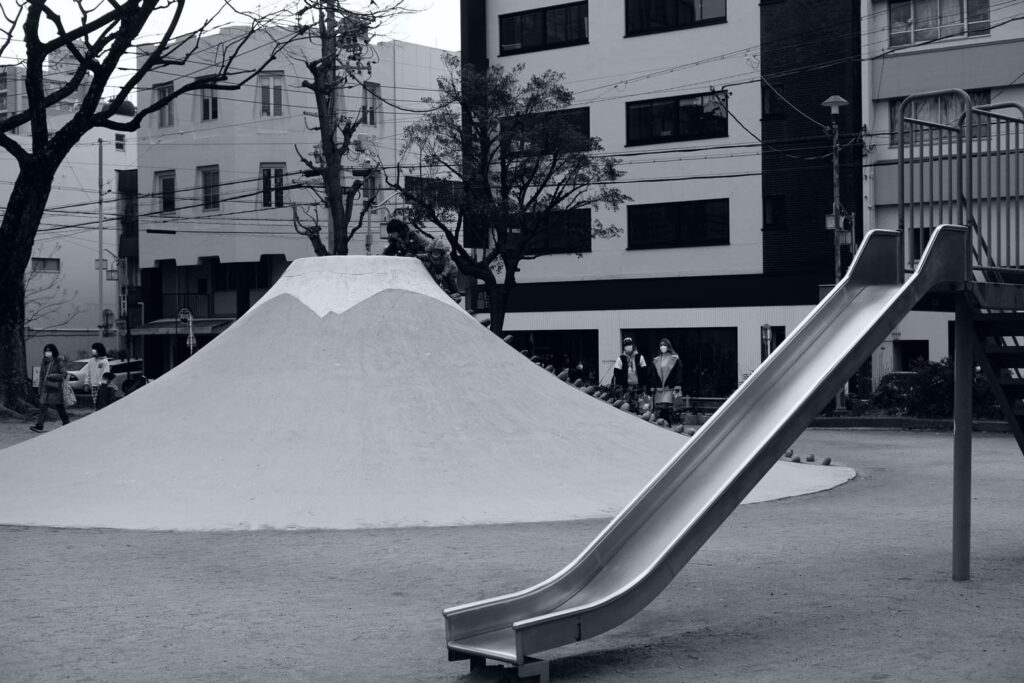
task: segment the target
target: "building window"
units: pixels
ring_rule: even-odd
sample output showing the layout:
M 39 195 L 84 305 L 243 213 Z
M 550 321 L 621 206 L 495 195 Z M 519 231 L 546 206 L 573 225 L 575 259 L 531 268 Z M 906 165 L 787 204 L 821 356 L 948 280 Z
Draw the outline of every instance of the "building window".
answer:
M 33 257 L 31 260 L 31 272 L 43 272 L 58 273 L 61 269 L 60 258 L 37 258 Z
M 501 121 L 501 133 L 510 136 L 509 144 L 512 155 L 535 154 L 544 154 L 546 149 L 551 152 L 581 152 L 590 150 L 590 119 L 588 107 L 536 113 Z M 553 119 L 559 119 L 579 135 L 573 135 L 564 127 L 557 125 Z M 546 139 L 541 132 L 558 139 Z
M 155 174 L 155 193 L 158 201 L 159 211 L 166 213 L 175 211 L 175 195 L 176 191 L 175 184 L 175 171 L 163 171 Z
M 283 116 L 283 105 L 284 75 L 279 73 L 267 73 L 259 75 L 258 87 L 260 102 L 260 113 L 261 117 Z
M 763 231 L 779 231 L 786 229 L 786 197 L 783 195 L 768 195 L 763 197 Z
M 380 111 L 381 97 L 381 88 L 379 83 L 364 83 L 363 98 L 363 103 L 366 113 L 366 119 L 365 123 L 370 126 L 377 126 Z
M 500 54 L 505 55 L 583 44 L 588 43 L 588 2 L 577 2 L 573 3 L 499 16 Z
M 7 93 L 0 93 L 0 111 L 7 111 Z
M 952 95 L 945 95 L 936 97 L 922 98 L 913 101 L 905 111 L 905 117 L 946 126 L 959 126 L 960 117 L 964 114 L 964 107 L 960 98 Z M 906 140 L 908 141 L 913 130 L 913 141 L 919 143 L 929 135 L 934 135 L 936 141 L 949 139 L 950 131 L 944 128 L 936 128 L 908 125 L 905 129 Z M 904 98 L 890 99 L 890 146 L 898 145 L 899 108 Z M 968 91 L 972 104 L 976 106 L 990 103 L 991 97 L 990 89 Z M 983 121 L 972 130 L 975 137 L 987 137 L 989 133 L 988 124 Z
M 627 103 L 627 145 L 640 145 L 666 142 L 728 136 L 727 94 L 723 91 L 697 95 L 666 98 Z
M 988 35 L 990 26 L 989 15 L 989 0 L 889 0 L 889 35 L 891 47 L 905 46 L 953 36 L 961 36 Z
M 279 208 L 284 206 L 284 179 L 285 166 L 282 164 L 263 164 L 260 169 L 261 185 L 261 198 L 262 206 L 266 208 Z
M 220 191 L 219 166 L 199 167 L 198 172 L 202 189 L 202 202 L 204 210 L 215 210 L 220 208 Z
M 626 36 L 647 34 L 688 28 L 698 26 L 726 22 L 726 0 L 626 0 Z
M 577 209 L 570 211 L 557 212 L 550 217 L 551 225 L 535 235 L 526 246 L 525 255 L 568 254 L 585 253 L 591 251 L 592 234 L 591 209 Z
M 724 199 L 697 201 L 633 205 L 627 207 L 628 249 L 691 247 L 729 244 L 729 199 Z
M 785 103 L 783 99 L 785 91 L 783 83 L 776 86 L 770 86 L 766 83 L 762 83 L 762 119 L 768 120 L 785 118 L 786 110 Z
M 115 133 L 114 138 L 114 146 L 116 151 L 125 151 L 126 143 L 126 138 L 125 134 Z
M 202 112 L 201 113 L 201 118 L 203 121 L 218 120 L 218 102 L 217 91 L 213 89 L 201 89 L 200 92 Z
M 174 125 L 174 121 L 173 100 L 163 106 L 158 112 L 158 127 L 169 127 Z M 154 86 L 154 103 L 162 99 L 170 96 L 173 92 L 173 83 L 166 83 L 164 84 L 158 84 Z

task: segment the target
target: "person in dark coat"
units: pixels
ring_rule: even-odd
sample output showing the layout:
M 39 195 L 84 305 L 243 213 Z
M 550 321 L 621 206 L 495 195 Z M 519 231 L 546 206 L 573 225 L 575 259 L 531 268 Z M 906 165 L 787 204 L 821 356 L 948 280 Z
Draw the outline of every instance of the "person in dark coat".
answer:
M 653 400 L 656 414 L 672 424 L 674 412 L 674 397 L 681 391 L 682 373 L 681 361 L 668 339 L 661 339 L 659 343 L 659 353 L 652 361 L 652 377 L 655 389 Z
M 646 389 L 649 379 L 649 368 L 643 355 L 637 351 L 633 339 L 629 337 L 624 337 L 622 346 L 623 350 L 621 355 L 616 360 L 613 372 L 613 385 L 619 390 L 623 391 L 630 405 L 632 411 L 635 412 L 640 399 L 640 395 L 646 393 Z
M 40 410 L 36 422 L 30 429 L 35 432 L 42 432 L 50 408 L 54 408 L 60 418 L 63 425 L 68 424 L 69 418 L 64 404 L 63 387 L 66 377 L 66 365 L 57 348 L 54 344 L 47 344 L 44 348 L 44 352 L 39 375 L 40 379 L 39 394 Z
M 125 396 L 113 383 L 115 376 L 112 372 L 105 372 L 102 378 L 102 384 L 98 387 L 96 397 L 96 410 L 101 409 Z
M 388 244 L 383 253 L 386 256 L 419 256 L 425 253 L 429 245 L 428 239 L 417 233 L 411 231 L 406 223 L 399 219 L 391 219 L 386 226 L 388 238 Z

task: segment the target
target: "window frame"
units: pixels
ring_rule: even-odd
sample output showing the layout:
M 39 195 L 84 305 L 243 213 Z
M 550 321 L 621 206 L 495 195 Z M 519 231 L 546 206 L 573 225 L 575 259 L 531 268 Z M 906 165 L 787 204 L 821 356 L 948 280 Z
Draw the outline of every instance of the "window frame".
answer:
M 762 214 L 762 228 L 763 232 L 782 232 L 787 229 L 786 212 L 787 196 L 784 194 L 765 194 L 762 198 L 763 209 Z M 771 217 L 775 218 L 770 222 Z
M 260 118 L 274 118 L 283 117 L 284 105 L 284 87 L 285 83 L 284 72 L 264 72 L 258 75 L 257 84 L 257 100 L 258 114 Z
M 171 214 L 177 212 L 176 201 L 176 174 L 174 170 L 166 170 L 154 172 L 154 183 L 155 187 L 154 196 L 157 201 L 157 205 L 156 212 L 162 214 Z M 169 179 L 170 183 L 170 192 L 167 191 L 165 184 Z
M 61 273 L 61 259 L 52 257 L 32 257 L 30 267 L 32 273 Z M 47 266 L 53 266 L 55 263 L 55 267 L 44 267 Z
M 217 211 L 221 209 L 220 188 L 219 165 L 208 165 L 199 167 L 197 169 L 201 197 L 202 209 L 204 212 Z M 207 181 L 212 177 L 214 181 L 212 184 Z
M 212 88 L 202 88 L 199 90 L 200 104 L 200 121 L 210 121 L 219 120 L 219 99 L 217 96 L 217 90 Z
M 276 162 L 260 163 L 259 197 L 260 207 L 270 209 L 285 207 L 284 194 L 284 175 L 286 171 L 286 164 Z
M 157 128 L 166 128 L 174 126 L 174 100 L 171 100 L 157 111 Z M 172 94 L 174 90 L 173 81 L 164 83 L 154 84 L 153 89 L 155 102 Z
M 633 101 L 625 103 L 626 111 L 625 119 L 626 125 L 626 147 L 648 145 L 691 140 L 719 138 L 729 136 L 728 93 L 725 89 L 712 92 Z M 724 123 L 723 130 L 719 131 L 688 133 L 682 132 L 679 114 L 683 101 L 688 100 L 696 100 L 716 96 L 723 101 L 724 105 L 725 116 L 721 117 Z M 652 131 L 655 120 L 653 113 L 654 106 L 670 105 L 673 128 L 669 135 L 652 135 L 645 137 L 632 137 L 633 122 L 630 112 L 637 111 L 643 106 L 650 106 L 652 110 Z
M 578 243 L 572 244 L 568 238 L 561 244 L 557 239 L 552 240 L 553 234 L 562 226 L 553 226 L 538 234 L 531 244 L 526 247 L 523 255 L 532 256 L 543 256 L 561 254 L 580 254 L 592 252 L 593 232 L 593 226 L 592 211 L 588 206 L 564 211 L 557 211 L 560 217 L 564 215 L 570 215 L 569 220 L 576 216 L 581 225 L 585 223 L 588 227 L 585 237 L 581 234 Z
M 499 56 L 512 55 L 589 44 L 589 0 L 578 1 L 498 15 L 498 34 Z M 584 8 L 580 30 L 582 35 L 578 38 L 568 38 L 558 41 L 549 39 L 549 15 L 562 10 L 568 11 L 572 8 Z M 538 15 L 537 21 L 542 37 L 540 44 L 522 47 L 523 42 L 522 38 L 523 30 L 521 22 L 518 30 L 520 39 L 517 47 L 506 47 L 515 44 L 511 42 L 503 43 L 504 25 L 506 21 L 520 20 L 531 15 Z M 566 21 L 566 35 L 569 33 L 568 15 Z
M 658 2 L 665 3 L 671 2 L 676 4 L 676 17 L 681 16 L 679 4 L 684 0 L 626 0 L 623 4 L 624 12 L 624 23 L 625 31 L 624 35 L 628 38 L 702 27 L 726 23 L 728 19 L 728 0 L 721 0 L 724 12 L 722 16 L 708 19 L 702 19 L 687 23 L 680 21 L 663 27 L 639 29 L 631 29 L 631 7 L 639 4 L 648 5 L 648 12 L 653 4 Z M 692 0 L 696 3 L 700 3 L 702 9 L 704 0 Z
M 380 108 L 381 100 L 381 84 L 373 82 L 365 82 L 363 85 L 363 105 L 366 111 L 366 116 L 365 125 L 370 126 L 377 126 L 381 112 Z
M 900 104 L 906 97 L 889 98 L 889 147 L 894 148 L 898 146 L 899 136 L 897 116 Z M 965 90 L 970 97 L 973 105 L 977 106 L 991 103 L 991 89 L 987 88 Z M 924 103 L 938 105 L 940 100 L 944 98 L 951 102 L 959 99 L 949 95 L 915 101 L 912 105 L 913 109 L 909 114 L 911 118 L 919 118 L 918 109 Z M 972 130 L 974 138 L 986 138 L 990 133 L 988 125 L 974 126 Z M 947 140 L 949 133 L 939 128 L 939 141 Z M 914 134 L 914 141 L 921 142 Z M 923 131 L 918 132 L 923 135 Z
M 888 39 L 890 48 L 902 48 L 925 44 L 953 37 L 970 37 L 990 35 L 991 25 L 991 0 L 959 0 L 959 20 L 956 24 L 950 23 L 942 24 L 940 0 L 888 0 L 887 7 Z M 921 4 L 935 4 L 934 16 L 935 24 L 931 26 L 918 26 L 927 21 L 927 17 L 919 22 L 917 18 L 917 12 Z M 895 6 L 905 8 L 909 16 L 905 30 L 894 31 L 895 24 L 894 15 L 896 11 Z M 971 18 L 972 12 L 983 12 L 984 18 Z M 896 36 L 906 36 L 905 40 L 896 40 Z M 925 34 L 918 39 L 917 33 Z
M 120 151 L 122 152 L 126 150 L 126 135 L 122 133 L 114 133 L 114 147 L 115 151 Z
M 678 202 L 661 202 L 627 205 L 627 251 L 636 250 L 728 246 L 730 242 L 730 200 L 726 198 L 707 199 Z M 724 237 L 712 238 L 707 236 L 706 221 L 702 226 L 705 237 L 701 239 L 683 239 L 687 225 L 693 226 L 692 215 L 684 214 L 684 207 L 693 210 L 701 205 L 706 217 L 708 206 L 717 205 L 724 205 L 725 230 Z M 649 226 L 653 224 L 648 216 L 644 216 L 641 212 L 650 212 L 665 207 L 673 213 L 672 218 L 674 223 L 675 239 L 652 240 L 637 240 L 638 231 L 634 226 Z

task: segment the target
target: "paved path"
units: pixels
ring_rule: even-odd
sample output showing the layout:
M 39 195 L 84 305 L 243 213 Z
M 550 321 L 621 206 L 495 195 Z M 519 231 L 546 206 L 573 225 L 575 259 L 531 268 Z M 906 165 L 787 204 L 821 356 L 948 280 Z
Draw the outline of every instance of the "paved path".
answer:
M 857 479 L 828 492 L 741 507 L 653 604 L 626 625 L 585 643 L 553 652 L 552 677 L 570 681 L 819 681 L 823 680 L 1018 681 L 1024 664 L 1021 636 L 1024 608 L 1024 460 L 1009 436 L 976 436 L 973 581 L 961 584 L 950 581 L 951 435 L 891 432 L 810 430 L 796 445 L 798 455 L 814 454 L 857 469 Z M 18 681 L 84 680 L 107 681 L 496 681 L 498 670 L 470 676 L 466 664 L 446 662 L 441 608 L 529 585 L 561 567 L 601 529 L 602 521 L 354 531 L 156 532 L 0 528 L 0 679 Z

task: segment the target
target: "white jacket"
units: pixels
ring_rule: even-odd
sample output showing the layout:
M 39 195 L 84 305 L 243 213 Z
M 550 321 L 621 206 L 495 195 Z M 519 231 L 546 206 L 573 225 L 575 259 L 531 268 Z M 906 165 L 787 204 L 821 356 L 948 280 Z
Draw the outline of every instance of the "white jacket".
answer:
M 86 369 L 86 383 L 92 387 L 98 387 L 101 383 L 102 375 L 110 371 L 110 367 L 109 360 L 105 357 L 94 357 L 89 360 Z

